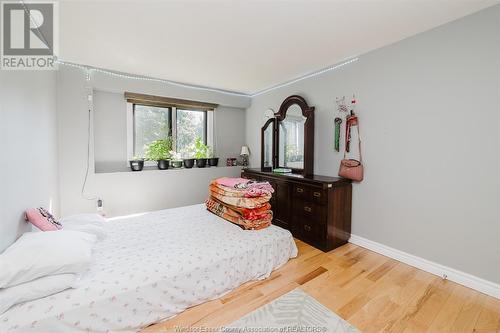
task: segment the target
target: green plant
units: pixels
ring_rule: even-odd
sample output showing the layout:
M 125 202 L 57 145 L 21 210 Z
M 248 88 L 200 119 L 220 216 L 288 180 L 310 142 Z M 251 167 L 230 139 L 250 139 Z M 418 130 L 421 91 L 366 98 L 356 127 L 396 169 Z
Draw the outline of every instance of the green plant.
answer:
M 204 144 L 201 139 L 200 137 L 197 137 L 194 144 L 195 149 L 195 158 L 199 159 L 208 158 L 209 158 L 209 153 L 210 147 Z
M 145 159 L 142 157 L 134 155 L 130 160 L 131 161 L 142 161 Z
M 208 145 L 207 158 L 214 158 L 215 156 L 214 150 L 213 147 L 209 146 Z
M 171 137 L 167 137 L 169 138 L 154 141 L 147 145 L 145 151 L 145 158 L 148 160 L 153 161 L 166 160 L 170 158 L 170 152 L 172 149 L 172 141 Z

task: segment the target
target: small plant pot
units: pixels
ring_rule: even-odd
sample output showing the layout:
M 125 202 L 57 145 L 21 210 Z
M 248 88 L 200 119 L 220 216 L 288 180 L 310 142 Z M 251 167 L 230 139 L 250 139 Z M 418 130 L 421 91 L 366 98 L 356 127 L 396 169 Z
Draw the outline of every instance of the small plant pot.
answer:
M 184 159 L 183 161 L 185 169 L 186 168 L 193 168 L 195 161 L 196 160 L 192 158 L 190 159 Z
M 171 164 L 172 168 L 181 168 L 183 165 L 183 161 L 179 161 L 178 160 L 174 161 L 171 161 Z
M 132 171 L 142 171 L 144 166 L 144 161 L 142 160 L 131 160 L 130 162 L 129 160 L 130 167 Z
M 199 168 L 205 168 L 207 163 L 207 159 L 205 158 L 203 159 L 196 159 L 196 166 Z
M 217 166 L 219 161 L 219 158 L 209 158 L 208 160 L 209 166 L 214 167 L 212 166 Z
M 158 160 L 157 163 L 158 169 L 163 170 L 165 170 L 169 168 L 170 160 Z

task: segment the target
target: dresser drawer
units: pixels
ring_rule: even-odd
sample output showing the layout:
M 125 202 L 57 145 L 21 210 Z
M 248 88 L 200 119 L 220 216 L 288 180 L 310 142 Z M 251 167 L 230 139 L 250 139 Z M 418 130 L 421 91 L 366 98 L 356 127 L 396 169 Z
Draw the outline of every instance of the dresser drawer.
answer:
M 297 198 L 304 200 L 309 200 L 311 196 L 310 187 L 299 185 L 294 185 L 293 188 L 293 195 L 296 199 Z
M 293 196 L 300 199 L 323 205 L 325 205 L 327 202 L 328 191 L 324 190 L 320 188 L 306 186 L 298 185 L 294 185 L 293 190 Z
M 304 219 L 311 222 L 311 223 L 322 224 L 326 223 L 327 213 L 326 206 L 320 205 L 319 204 L 299 199 L 293 199 L 292 204 L 294 211 L 294 215 L 295 215 Z
M 300 239 L 306 242 L 320 246 L 325 243 L 326 239 L 326 224 L 321 224 L 315 223 L 303 217 L 297 216 L 294 219 L 294 228 L 295 230 L 294 235 Z
M 326 205 L 328 201 L 328 190 L 318 189 L 314 188 L 316 189 L 312 189 L 311 194 L 311 201 L 318 204 L 322 205 Z

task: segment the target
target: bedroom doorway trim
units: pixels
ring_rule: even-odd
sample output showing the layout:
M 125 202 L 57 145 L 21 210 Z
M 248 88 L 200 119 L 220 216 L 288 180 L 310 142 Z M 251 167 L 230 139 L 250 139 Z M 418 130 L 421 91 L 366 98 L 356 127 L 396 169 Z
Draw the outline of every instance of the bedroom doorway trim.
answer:
M 500 299 L 500 285 L 495 283 L 475 276 L 425 259 L 396 249 L 367 239 L 356 235 L 351 235 L 349 242 L 351 243 L 412 266 L 443 278 L 457 283 L 498 299 Z

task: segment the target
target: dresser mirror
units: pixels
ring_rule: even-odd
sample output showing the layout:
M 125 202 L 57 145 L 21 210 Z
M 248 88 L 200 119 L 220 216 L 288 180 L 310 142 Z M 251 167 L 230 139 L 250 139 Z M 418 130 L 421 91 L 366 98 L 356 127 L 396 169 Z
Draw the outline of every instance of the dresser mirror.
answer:
M 293 104 L 288 109 L 286 113 L 286 117 L 283 121 L 279 122 L 279 148 L 278 165 L 279 165 L 285 168 L 300 170 L 304 169 L 304 126 L 307 118 L 302 115 L 302 110 L 297 104 Z
M 285 99 L 279 110 L 275 115 L 276 119 L 277 132 L 275 136 L 275 165 L 279 168 L 286 168 L 291 169 L 293 173 L 308 175 L 313 174 L 314 146 L 314 107 L 309 107 L 305 99 L 300 96 L 294 95 Z
M 275 164 L 274 158 L 275 156 L 274 139 L 275 125 L 276 121 L 275 118 L 269 118 L 261 129 L 261 171 L 272 171 L 273 167 Z
M 314 159 L 314 107 L 310 107 L 302 96 L 292 95 L 285 99 L 281 105 L 279 111 L 275 113 L 267 119 L 261 130 L 261 171 L 270 171 L 275 168 L 282 168 L 291 169 L 293 173 L 305 175 L 309 175 L 313 174 L 314 167 L 313 163 Z

